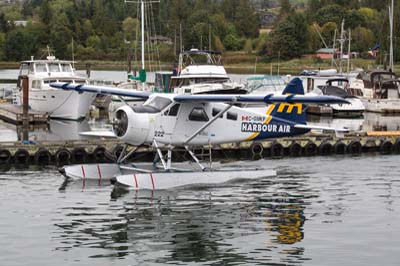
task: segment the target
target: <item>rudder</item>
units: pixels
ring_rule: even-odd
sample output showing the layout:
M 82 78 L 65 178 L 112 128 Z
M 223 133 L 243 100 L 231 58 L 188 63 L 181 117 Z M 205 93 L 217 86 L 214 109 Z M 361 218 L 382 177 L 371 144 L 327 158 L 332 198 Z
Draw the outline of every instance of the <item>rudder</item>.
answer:
M 292 103 L 294 104 L 286 103 L 281 103 L 279 104 L 275 104 L 270 114 L 271 115 L 276 118 L 287 120 L 301 124 L 306 124 L 306 115 L 304 105 L 300 103 Z M 304 90 L 302 82 L 299 78 L 293 78 L 287 85 L 281 94 L 287 95 L 285 94 L 291 94 L 304 95 Z

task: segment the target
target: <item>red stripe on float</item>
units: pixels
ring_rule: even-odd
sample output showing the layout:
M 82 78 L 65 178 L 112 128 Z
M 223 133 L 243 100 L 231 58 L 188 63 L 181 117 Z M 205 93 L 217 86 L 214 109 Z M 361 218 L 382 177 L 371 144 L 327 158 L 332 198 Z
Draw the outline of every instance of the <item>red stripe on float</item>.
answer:
M 155 189 L 154 180 L 152 173 L 150 171 L 150 175 L 152 184 L 153 190 Z
M 85 172 L 84 167 L 82 164 L 81 168 L 83 176 L 84 180 L 86 176 L 85 177 Z
M 133 174 L 134 180 L 135 180 L 136 188 L 138 188 L 138 184 L 137 179 L 135 174 Z
M 99 178 L 99 184 L 101 184 L 102 177 L 101 172 L 99 165 L 97 165 L 98 172 Z

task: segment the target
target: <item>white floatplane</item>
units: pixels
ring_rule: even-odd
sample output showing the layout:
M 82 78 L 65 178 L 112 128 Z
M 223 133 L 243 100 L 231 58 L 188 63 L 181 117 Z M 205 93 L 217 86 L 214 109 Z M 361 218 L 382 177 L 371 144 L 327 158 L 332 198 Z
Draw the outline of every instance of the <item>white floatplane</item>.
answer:
M 151 145 L 156 151 L 155 165 L 160 160 L 162 167 L 150 169 L 136 167 L 125 161 L 134 153 L 136 149 L 126 152 L 125 148 L 115 164 L 92 164 L 68 166 L 64 168 L 65 175 L 73 178 L 94 179 L 102 179 L 115 178 L 117 183 L 133 187 L 135 189 L 143 188 L 148 189 L 163 189 L 191 184 L 208 184 L 219 183 L 239 178 L 259 178 L 274 175 L 275 171 L 268 169 L 234 169 L 224 171 L 209 169 L 203 166 L 189 147 L 257 140 L 269 138 L 285 137 L 303 134 L 315 128 L 333 130 L 332 128 L 324 128 L 306 125 L 306 116 L 303 104 L 316 103 L 323 104 L 348 103 L 344 99 L 333 96 L 305 96 L 303 88 L 301 80 L 296 78 L 289 83 L 281 95 L 188 95 L 151 93 L 96 86 L 61 83 L 52 83 L 51 87 L 82 92 L 90 92 L 98 94 L 110 94 L 122 97 L 136 97 L 146 99 L 145 103 L 140 107 L 122 106 L 116 112 L 116 120 L 113 125 L 113 132 L 89 132 L 85 135 L 100 136 L 115 136 L 127 144 L 137 147 L 144 145 Z M 179 169 L 172 167 L 172 150 L 176 147 L 184 147 L 199 167 L 200 171 Z M 269 105 L 263 112 L 237 106 L 236 103 L 263 102 Z M 337 128 L 336 132 L 342 132 L 347 130 Z M 166 154 L 162 153 L 162 148 L 167 150 Z

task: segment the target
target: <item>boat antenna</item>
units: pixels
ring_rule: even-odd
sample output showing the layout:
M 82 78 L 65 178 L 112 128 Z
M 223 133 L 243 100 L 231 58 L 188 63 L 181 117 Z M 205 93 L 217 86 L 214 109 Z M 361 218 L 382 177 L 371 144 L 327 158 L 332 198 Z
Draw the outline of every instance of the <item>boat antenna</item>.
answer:
M 72 57 L 72 67 L 75 71 L 75 69 L 74 62 L 75 64 L 74 59 L 74 41 L 73 36 L 71 42 Z

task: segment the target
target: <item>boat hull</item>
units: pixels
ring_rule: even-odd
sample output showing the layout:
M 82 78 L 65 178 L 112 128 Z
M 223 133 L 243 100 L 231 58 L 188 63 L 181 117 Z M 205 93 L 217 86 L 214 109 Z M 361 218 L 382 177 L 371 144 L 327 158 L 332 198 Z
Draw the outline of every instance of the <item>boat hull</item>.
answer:
M 382 113 L 386 114 L 395 113 L 400 113 L 400 99 L 367 99 L 363 98 L 362 101 L 364 105 L 367 112 Z
M 51 118 L 74 120 L 78 120 L 84 118 L 89 110 L 92 103 L 96 96 L 96 94 L 90 93 L 79 93 L 75 91 L 68 91 L 52 89 L 43 90 L 39 90 L 31 89 L 29 92 L 29 105 L 31 109 L 36 111 L 48 113 Z M 17 104 L 22 104 L 22 93 L 17 96 Z

